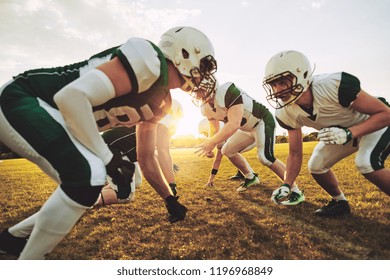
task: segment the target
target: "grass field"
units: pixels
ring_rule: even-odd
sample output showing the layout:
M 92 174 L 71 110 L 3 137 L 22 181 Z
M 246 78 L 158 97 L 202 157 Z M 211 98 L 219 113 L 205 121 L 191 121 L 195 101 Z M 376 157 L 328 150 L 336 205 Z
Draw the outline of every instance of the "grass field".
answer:
M 301 189 L 305 190 L 306 202 L 296 206 L 276 206 L 270 200 L 271 193 L 280 183 L 270 170 L 260 165 L 253 150 L 244 154 L 262 179 L 261 186 L 241 194 L 235 193 L 239 183 L 227 179 L 237 170 L 224 158 L 213 188 L 205 187 L 212 163 L 211 159 L 197 157 L 191 149 L 172 149 L 173 161 L 181 167 L 177 175 L 177 181 L 181 202 L 189 208 L 187 220 L 171 225 L 166 219 L 166 211 L 162 201 L 145 180 L 136 194 L 136 199 L 133 203 L 125 205 L 113 205 L 88 210 L 64 240 L 48 255 L 47 259 L 110 260 L 198 259 L 249 260 L 262 259 L 291 260 L 378 259 L 390 259 L 390 198 L 366 181 L 356 170 L 353 156 L 346 159 L 334 167 L 343 190 L 350 202 L 352 212 L 351 216 L 335 219 L 314 217 L 313 212 L 328 201 L 329 197 L 314 181 L 308 173 L 306 163 L 316 142 L 304 143 L 304 165 L 298 180 Z M 34 165 L 23 159 L 0 161 L 0 228 L 9 227 L 37 211 L 57 185 Z M 285 162 L 288 149 L 287 144 L 276 144 L 275 154 Z M 14 259 L 7 255 L 0 255 L 0 259 Z

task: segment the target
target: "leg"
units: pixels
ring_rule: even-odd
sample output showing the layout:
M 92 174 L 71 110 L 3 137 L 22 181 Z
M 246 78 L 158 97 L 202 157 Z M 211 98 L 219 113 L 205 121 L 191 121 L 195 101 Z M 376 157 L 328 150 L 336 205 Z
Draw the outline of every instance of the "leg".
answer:
M 390 196 L 390 170 L 389 168 L 385 168 L 380 170 L 369 173 L 363 174 L 364 177 L 374 184 L 389 196 Z
M 102 161 L 94 155 L 69 134 L 65 126 L 61 114 L 46 103 L 27 95 L 13 100 L 8 100 L 7 106 L 2 105 L 0 113 L 0 124 L 2 132 L 2 141 L 11 144 L 15 152 L 38 164 L 41 169 L 56 179 L 61 178 L 61 188 L 57 189 L 40 210 L 40 211 L 16 226 L 18 233 L 31 234 L 25 247 L 21 254 L 20 259 L 41 259 L 55 247 L 69 231 L 88 207 L 94 204 L 100 191 L 100 186 L 104 184 L 105 178 L 105 167 Z
M 250 133 L 239 130 L 233 135 L 229 138 L 222 148 L 222 153 L 227 156 L 232 163 L 241 171 L 245 178 L 244 182 L 240 186 L 237 190 L 237 192 L 245 192 L 248 188 L 261 184 L 257 174 L 255 174 L 253 170 L 245 158 L 238 152 L 253 144 L 254 140 Z
M 332 198 L 330 202 L 314 212 L 319 216 L 329 217 L 345 215 L 350 213 L 350 206 L 339 186 L 336 176 L 330 168 L 337 162 L 355 152 L 357 148 L 352 142 L 345 145 L 326 145 L 321 141 L 315 148 L 308 164 L 309 170 L 315 180 Z
M 239 130 L 232 136 L 231 136 L 223 146 L 221 151 L 223 155 L 225 155 L 231 161 L 233 165 L 239 169 L 244 176 L 248 176 L 248 174 L 253 174 L 253 170 L 242 154 L 238 153 L 242 150 L 254 143 L 254 138 L 250 134 L 250 133 Z
M 315 180 L 329 195 L 333 197 L 341 195 L 342 193 L 341 189 L 339 187 L 339 183 L 333 171 L 329 169 L 326 173 L 320 174 L 313 174 L 312 172 L 312 175 Z
M 356 166 L 361 174 L 372 183 L 374 184 L 384 192 L 390 196 L 390 168 L 385 168 L 384 163 L 390 152 L 390 126 L 389 128 L 385 128 L 365 136 L 361 137 L 359 145 L 360 147 L 355 159 Z

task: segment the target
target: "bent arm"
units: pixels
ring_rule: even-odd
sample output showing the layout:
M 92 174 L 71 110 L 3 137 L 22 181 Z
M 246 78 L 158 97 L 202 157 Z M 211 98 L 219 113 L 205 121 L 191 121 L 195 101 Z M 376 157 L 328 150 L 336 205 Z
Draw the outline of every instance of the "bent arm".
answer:
M 228 111 L 227 118 L 228 116 L 228 122 L 224 125 L 222 129 L 217 132 L 210 140 L 212 143 L 216 145 L 220 143 L 225 141 L 235 133 L 240 127 L 243 115 L 244 105 L 242 104 L 238 104 L 229 108 Z
M 366 114 L 371 116 L 363 122 L 353 126 L 349 127 L 349 129 L 354 137 L 360 137 L 376 131 L 381 129 L 390 125 L 390 108 L 386 106 L 383 102 L 365 92 L 366 91 L 361 90 L 357 96 L 356 100 L 352 103 L 351 108 L 361 113 Z

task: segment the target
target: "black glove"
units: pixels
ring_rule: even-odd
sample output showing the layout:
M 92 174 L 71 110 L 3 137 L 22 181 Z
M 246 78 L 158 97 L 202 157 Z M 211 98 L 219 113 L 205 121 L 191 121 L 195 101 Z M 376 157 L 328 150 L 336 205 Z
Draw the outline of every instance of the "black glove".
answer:
M 119 154 L 114 153 L 114 155 L 110 162 L 106 165 L 107 176 L 111 177 L 113 183 L 118 186 L 118 191 L 122 188 L 129 188 L 134 173 L 135 167 L 134 163 L 128 162 L 130 161 L 123 160 L 122 156 Z
M 170 195 L 165 200 L 165 204 L 168 211 L 169 216 L 168 219 L 171 223 L 174 223 L 181 220 L 184 220 L 186 215 L 187 209 L 186 207 L 178 202 L 178 197 L 177 197 Z

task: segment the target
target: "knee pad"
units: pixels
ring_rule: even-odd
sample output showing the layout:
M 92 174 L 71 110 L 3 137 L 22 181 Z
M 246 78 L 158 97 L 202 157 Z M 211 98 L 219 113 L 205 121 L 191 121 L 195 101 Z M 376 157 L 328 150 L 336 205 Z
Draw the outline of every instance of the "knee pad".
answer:
M 237 153 L 238 152 L 234 152 L 232 153 L 228 148 L 228 144 L 227 146 L 226 144 L 222 146 L 221 153 L 228 158 L 230 158 L 236 155 Z
M 270 160 L 266 158 L 265 154 L 259 151 L 257 153 L 257 157 L 261 164 L 268 167 L 272 165 L 275 161 L 275 159 L 273 159 L 273 161 Z
M 67 196 L 76 202 L 82 205 L 89 207 L 93 206 L 97 200 L 103 186 L 69 186 L 65 185 L 65 186 L 61 185 L 61 189 L 67 194 Z
M 329 167 L 326 167 L 322 156 L 318 154 L 313 154 L 309 160 L 308 165 L 309 172 L 312 174 L 322 174 L 326 173 L 329 169 Z
M 358 153 L 355 158 L 355 164 L 359 172 L 362 174 L 370 173 L 375 171 L 375 170 L 372 165 L 370 160 L 370 156 L 369 155 L 365 155 L 361 153 Z

